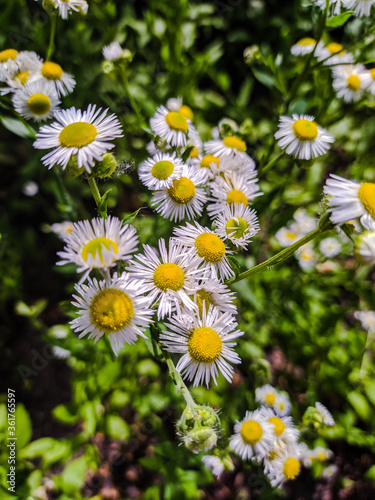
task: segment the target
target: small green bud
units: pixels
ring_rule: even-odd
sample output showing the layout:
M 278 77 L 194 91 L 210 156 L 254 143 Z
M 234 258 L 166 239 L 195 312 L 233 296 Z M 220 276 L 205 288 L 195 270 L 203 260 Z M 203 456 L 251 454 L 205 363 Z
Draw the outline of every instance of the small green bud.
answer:
M 251 65 L 254 61 L 258 60 L 262 57 L 261 56 L 258 45 L 251 45 L 253 46 L 246 47 L 243 53 L 244 60 L 247 65 Z
M 229 118 L 223 118 L 219 123 L 218 125 L 219 131 L 222 136 L 231 135 L 235 134 L 238 130 L 238 126 L 236 122 L 233 120 Z
M 114 76 L 115 66 L 113 62 L 114 61 L 104 60 L 102 63 L 102 67 L 103 73 L 107 74 L 111 76 Z
M 73 177 L 77 177 L 81 175 L 85 172 L 85 168 L 83 167 L 78 167 L 77 161 L 77 157 L 76 155 L 72 155 L 67 165 L 66 171 L 68 175 L 72 176 Z
M 198 453 L 202 451 L 208 451 L 216 445 L 217 441 L 217 434 L 212 428 L 204 427 L 199 429 L 190 431 L 190 432 L 182 438 L 187 448 L 194 453 Z
M 98 178 L 104 178 L 111 177 L 115 171 L 118 163 L 112 153 L 107 153 L 103 155 L 103 156 L 101 161 L 96 163 L 92 171 L 92 176 Z

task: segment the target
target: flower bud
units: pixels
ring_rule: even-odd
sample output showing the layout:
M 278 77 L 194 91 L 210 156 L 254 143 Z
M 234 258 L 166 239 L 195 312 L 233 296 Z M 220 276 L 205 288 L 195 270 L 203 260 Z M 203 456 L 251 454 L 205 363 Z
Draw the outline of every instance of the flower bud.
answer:
M 85 170 L 84 167 L 78 167 L 77 161 L 77 157 L 76 155 L 72 155 L 67 165 L 66 171 L 69 175 L 73 177 L 77 177 L 84 173 Z
M 216 432 L 212 428 L 208 427 L 203 427 L 196 430 L 195 429 L 186 434 L 183 438 L 185 445 L 188 449 L 194 453 L 198 453 L 202 451 L 207 451 L 216 445 L 218 438 Z
M 118 164 L 113 154 L 111 153 L 107 153 L 103 155 L 103 156 L 101 161 L 96 163 L 92 171 L 92 176 L 98 178 L 104 178 L 111 177 L 115 170 Z

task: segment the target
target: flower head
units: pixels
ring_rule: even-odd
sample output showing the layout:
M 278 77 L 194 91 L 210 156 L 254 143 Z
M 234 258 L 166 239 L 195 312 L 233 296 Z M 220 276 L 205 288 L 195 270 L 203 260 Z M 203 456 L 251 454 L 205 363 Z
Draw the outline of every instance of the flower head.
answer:
M 12 96 L 13 106 L 18 113 L 25 118 L 34 120 L 35 121 L 43 121 L 51 118 L 58 109 L 60 102 L 54 87 L 46 82 L 39 80 L 39 81 L 28 83 L 21 89 L 15 91 Z

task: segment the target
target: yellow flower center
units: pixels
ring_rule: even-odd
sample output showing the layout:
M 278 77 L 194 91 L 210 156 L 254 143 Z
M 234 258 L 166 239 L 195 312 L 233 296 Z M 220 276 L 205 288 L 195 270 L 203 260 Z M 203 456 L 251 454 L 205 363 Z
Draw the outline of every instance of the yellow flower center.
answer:
M 27 101 L 27 105 L 30 112 L 35 115 L 40 116 L 44 115 L 50 111 L 51 107 L 51 103 L 49 97 L 43 94 L 35 94 L 29 97 Z
M 182 105 L 179 111 L 180 114 L 187 119 L 191 120 L 192 121 L 194 117 L 194 114 L 192 110 L 189 106 L 185 105 Z
M 210 233 L 204 233 L 195 238 L 195 246 L 197 249 L 197 254 L 201 257 L 205 257 L 203 258 L 207 261 L 205 262 L 216 263 L 223 259 L 225 255 L 226 250 L 225 245 L 218 235 Z
M 286 237 L 291 240 L 294 240 L 296 238 L 297 234 L 291 231 L 286 231 Z
M 316 459 L 316 460 L 320 461 L 324 461 L 327 460 L 327 454 L 325 452 L 321 451 L 317 454 Z
M 315 45 L 316 41 L 312 38 L 306 37 L 304 38 L 303 38 L 297 42 L 297 45 L 306 46 L 311 45 Z
M 169 196 L 177 203 L 183 204 L 187 203 L 193 199 L 195 195 L 196 191 L 194 183 L 189 179 L 185 177 L 180 177 L 182 178 L 173 180 L 173 184 L 168 190 Z
M 254 446 L 261 438 L 263 434 L 263 430 L 261 426 L 257 421 L 253 420 L 249 420 L 242 424 L 240 433 L 243 440 L 246 444 Z
M 41 73 L 43 77 L 49 80 L 60 80 L 63 74 L 63 70 L 61 66 L 59 64 L 52 62 L 48 61 L 43 64 L 43 65 L 41 69 Z
M 358 76 L 356 75 L 352 75 L 348 77 L 347 82 L 348 89 L 354 92 L 359 90 L 361 85 L 361 82 Z
M 92 300 L 90 307 L 90 313 L 92 321 L 99 329 L 108 333 L 119 331 L 124 327 L 129 324 L 134 314 L 133 303 L 129 296 L 121 290 L 109 288 L 102 290 L 96 294 Z
M 75 122 L 64 127 L 64 129 L 60 132 L 59 139 L 61 146 L 69 148 L 80 148 L 92 143 L 95 139 L 98 133 L 96 127 L 90 123 L 84 122 Z
M 181 267 L 173 263 L 165 263 L 158 266 L 155 270 L 153 278 L 154 283 L 157 287 L 163 291 L 170 289 L 176 291 L 182 288 L 185 282 L 185 278 L 184 273 Z
M 189 157 L 194 159 L 199 157 L 199 152 L 198 148 L 194 147 L 193 148 L 190 152 L 189 155 Z
M 371 75 L 373 80 L 375 80 L 375 68 L 372 68 L 370 71 Z
M 93 257 L 94 259 L 98 256 L 103 265 L 103 248 L 113 253 L 113 260 L 115 260 L 115 257 L 118 251 L 118 247 L 116 243 L 108 238 L 103 237 L 101 238 L 97 238 L 90 241 L 83 247 L 82 252 L 82 257 L 86 262 L 89 256 Z
M 227 203 L 230 204 L 238 203 L 247 206 L 248 204 L 248 200 L 246 196 L 242 191 L 234 189 L 227 194 Z
M 281 419 L 277 417 L 271 417 L 269 420 L 269 422 L 273 424 L 275 428 L 275 432 L 276 436 L 280 436 L 285 430 L 285 425 Z
M 342 45 L 334 42 L 330 43 L 325 47 L 330 51 L 331 54 L 341 53 L 338 55 L 341 55 L 345 53 L 345 52 Z
M 244 235 L 248 233 L 248 223 L 242 218 L 232 218 L 227 222 L 226 227 L 226 233 L 232 237 L 233 238 L 239 238 L 244 237 Z
M 247 148 L 245 142 L 241 139 L 237 137 L 233 136 L 226 136 L 223 141 L 224 145 L 230 148 L 235 149 L 241 152 L 245 152 Z
M 218 165 L 219 167 L 219 157 L 216 157 L 212 155 L 207 155 L 203 157 L 201 161 L 201 168 L 210 168 L 211 164 L 211 163 L 215 163 L 217 167 Z
M 187 132 L 188 128 L 188 123 L 186 119 L 180 112 L 175 111 L 171 111 L 165 117 L 166 121 L 170 128 L 174 130 L 183 132 Z
M 199 327 L 193 331 L 188 340 L 188 347 L 190 356 L 196 361 L 204 363 L 211 363 L 220 356 L 222 345 L 222 340 L 216 331 L 208 327 Z
M 26 71 L 22 71 L 15 75 L 14 79 L 18 79 L 21 84 L 24 85 L 25 85 L 27 81 L 29 76 L 30 76 L 30 73 Z
M 274 404 L 275 400 L 276 399 L 275 394 L 271 393 L 267 393 L 265 397 L 265 402 L 270 406 L 272 406 Z
M 151 171 L 152 175 L 156 178 L 160 180 L 164 180 L 168 178 L 174 170 L 174 166 L 172 162 L 166 160 L 162 160 L 154 164 Z
M 4 63 L 8 61 L 9 59 L 14 60 L 15 60 L 19 52 L 17 50 L 13 49 L 7 49 L 0 52 L 0 63 Z
M 366 210 L 371 216 L 371 217 L 375 219 L 375 183 L 364 183 L 360 186 L 358 194 L 359 198 Z
M 210 305 L 214 305 L 210 292 L 207 291 L 203 289 L 196 292 L 196 303 L 198 307 L 199 311 L 199 314 L 202 315 L 203 307 L 203 303 L 205 306 L 205 310 L 207 311 Z M 193 301 L 194 296 L 190 296 L 190 297 Z
M 305 119 L 299 119 L 294 122 L 292 127 L 295 135 L 299 140 L 304 141 L 311 141 L 315 140 L 318 134 L 318 130 L 317 125 L 315 122 Z
M 292 480 L 296 478 L 299 474 L 301 469 L 301 466 L 300 461 L 293 457 L 290 457 L 285 461 L 283 469 L 284 476 L 289 480 Z

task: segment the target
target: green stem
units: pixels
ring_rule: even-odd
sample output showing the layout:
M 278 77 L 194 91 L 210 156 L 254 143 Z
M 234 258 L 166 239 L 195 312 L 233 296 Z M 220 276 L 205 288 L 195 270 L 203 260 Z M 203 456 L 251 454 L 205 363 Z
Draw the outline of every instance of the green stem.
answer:
M 279 159 L 284 156 L 284 151 L 277 156 L 268 162 L 264 167 L 260 167 L 258 171 L 258 175 L 264 175 Z
M 196 411 L 196 404 L 189 390 L 183 380 L 179 372 L 177 371 L 168 351 L 163 350 L 163 352 L 168 368 L 171 378 L 177 389 L 183 396 L 187 405 L 191 408 L 192 412 L 195 413 Z
M 55 40 L 56 27 L 57 23 L 57 15 L 55 14 L 51 14 L 50 17 L 51 23 L 51 27 L 49 43 L 47 51 L 46 60 L 49 61 L 53 54 L 55 46 L 54 40 Z
M 113 361 L 116 360 L 116 357 L 113 351 L 110 341 L 108 337 L 109 336 L 105 334 L 103 337 L 104 341 L 105 344 L 108 352 L 110 356 L 110 357 Z
M 143 123 L 143 118 L 139 108 L 135 100 L 130 91 L 129 84 L 125 68 L 121 68 L 120 72 L 123 85 L 126 93 L 129 99 L 131 105 L 137 117 L 139 124 Z
M 91 177 L 87 177 L 88 183 L 92 194 L 96 204 L 99 209 L 101 198 L 101 197 L 95 178 Z

